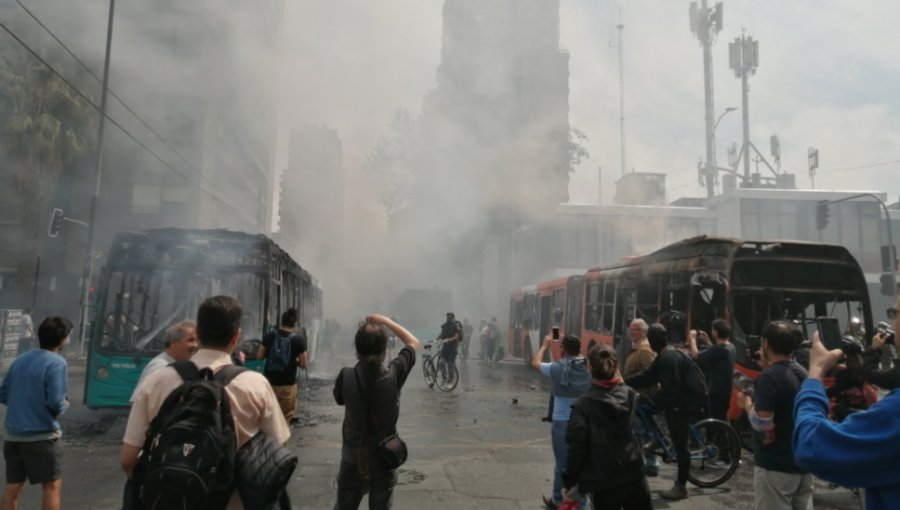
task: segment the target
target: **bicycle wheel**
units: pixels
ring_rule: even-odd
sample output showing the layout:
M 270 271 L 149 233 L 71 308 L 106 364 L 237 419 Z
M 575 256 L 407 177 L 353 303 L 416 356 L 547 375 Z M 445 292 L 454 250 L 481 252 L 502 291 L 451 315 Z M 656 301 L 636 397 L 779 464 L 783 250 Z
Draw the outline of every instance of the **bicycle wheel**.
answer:
M 438 363 L 438 368 L 436 376 L 436 384 L 439 389 L 446 392 L 452 391 L 457 386 L 459 379 L 459 374 L 456 366 L 448 364 L 445 360 L 441 359 Z
M 435 384 L 436 380 L 436 371 L 434 363 L 431 358 L 426 358 L 423 363 L 423 369 L 425 381 L 429 388 L 433 388 Z
M 691 464 L 687 479 L 696 486 L 706 488 L 715 487 L 725 482 L 733 475 L 740 463 L 741 445 L 738 435 L 730 425 L 723 421 L 712 419 L 704 419 L 691 426 L 689 437 L 689 449 L 691 456 Z

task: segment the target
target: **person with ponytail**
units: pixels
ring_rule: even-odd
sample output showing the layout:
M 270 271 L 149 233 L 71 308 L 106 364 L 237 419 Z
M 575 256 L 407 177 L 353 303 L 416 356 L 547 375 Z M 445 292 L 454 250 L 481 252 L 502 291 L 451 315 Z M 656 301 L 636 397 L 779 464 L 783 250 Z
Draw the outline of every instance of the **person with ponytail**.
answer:
M 366 318 L 357 331 L 354 342 L 358 361 L 355 367 L 344 367 L 337 378 L 333 392 L 336 403 L 346 408 L 342 428 L 342 448 L 340 468 L 337 480 L 337 499 L 334 510 L 356 510 L 364 494 L 369 493 L 369 509 L 389 509 L 392 504 L 394 487 L 397 481 L 397 470 L 388 468 L 375 453 L 376 447 L 382 440 L 397 433 L 400 391 L 415 363 L 415 353 L 420 345 L 419 340 L 406 329 L 391 319 L 381 315 L 373 315 Z M 389 363 L 385 358 L 388 339 L 385 328 L 390 331 L 405 345 Z
M 574 500 L 576 491 L 580 496 L 590 493 L 594 510 L 652 510 L 652 504 L 649 486 L 644 471 L 644 461 L 641 447 L 633 428 L 638 397 L 636 392 L 624 384 L 618 372 L 618 361 L 614 350 L 606 345 L 596 345 L 588 352 L 588 360 L 591 366 L 592 384 L 590 390 L 574 402 L 566 431 L 567 461 L 563 479 L 563 496 L 566 503 Z

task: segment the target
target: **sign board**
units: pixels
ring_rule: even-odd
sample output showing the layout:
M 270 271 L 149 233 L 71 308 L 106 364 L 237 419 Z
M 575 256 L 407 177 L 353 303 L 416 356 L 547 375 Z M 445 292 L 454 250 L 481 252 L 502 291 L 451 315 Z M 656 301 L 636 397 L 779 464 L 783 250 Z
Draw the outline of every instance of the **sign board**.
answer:
M 7 363 L 16 357 L 18 353 L 23 312 L 19 310 L 0 309 L 0 362 Z

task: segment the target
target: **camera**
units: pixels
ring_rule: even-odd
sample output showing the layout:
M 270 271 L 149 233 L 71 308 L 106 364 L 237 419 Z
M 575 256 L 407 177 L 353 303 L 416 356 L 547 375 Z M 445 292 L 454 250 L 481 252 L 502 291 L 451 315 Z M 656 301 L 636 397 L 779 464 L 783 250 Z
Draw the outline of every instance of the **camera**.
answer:
M 885 343 L 892 345 L 894 344 L 895 336 L 895 332 L 893 328 L 891 328 L 889 324 L 885 322 L 879 322 L 876 326 L 876 331 L 881 334 L 885 336 Z

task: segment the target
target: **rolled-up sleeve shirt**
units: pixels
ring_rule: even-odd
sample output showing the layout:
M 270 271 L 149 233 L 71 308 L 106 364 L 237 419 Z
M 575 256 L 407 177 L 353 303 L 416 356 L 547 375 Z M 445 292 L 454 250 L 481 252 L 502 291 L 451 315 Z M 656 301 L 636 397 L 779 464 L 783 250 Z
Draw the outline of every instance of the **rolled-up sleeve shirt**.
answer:
M 237 438 L 237 449 L 259 432 L 261 432 L 283 445 L 290 437 L 290 432 L 272 388 L 264 376 L 256 372 L 247 370 L 235 377 L 225 388 L 229 401 Z M 139 448 L 143 446 L 150 423 L 157 414 L 166 398 L 184 382 L 173 367 L 166 367 L 148 375 L 135 393 L 133 406 L 130 412 L 123 442 Z M 222 367 L 233 364 L 230 355 L 225 352 L 205 349 L 199 349 L 191 359 L 199 369 L 209 367 L 215 372 Z M 236 492 L 231 499 L 227 508 L 231 510 L 243 508 Z

